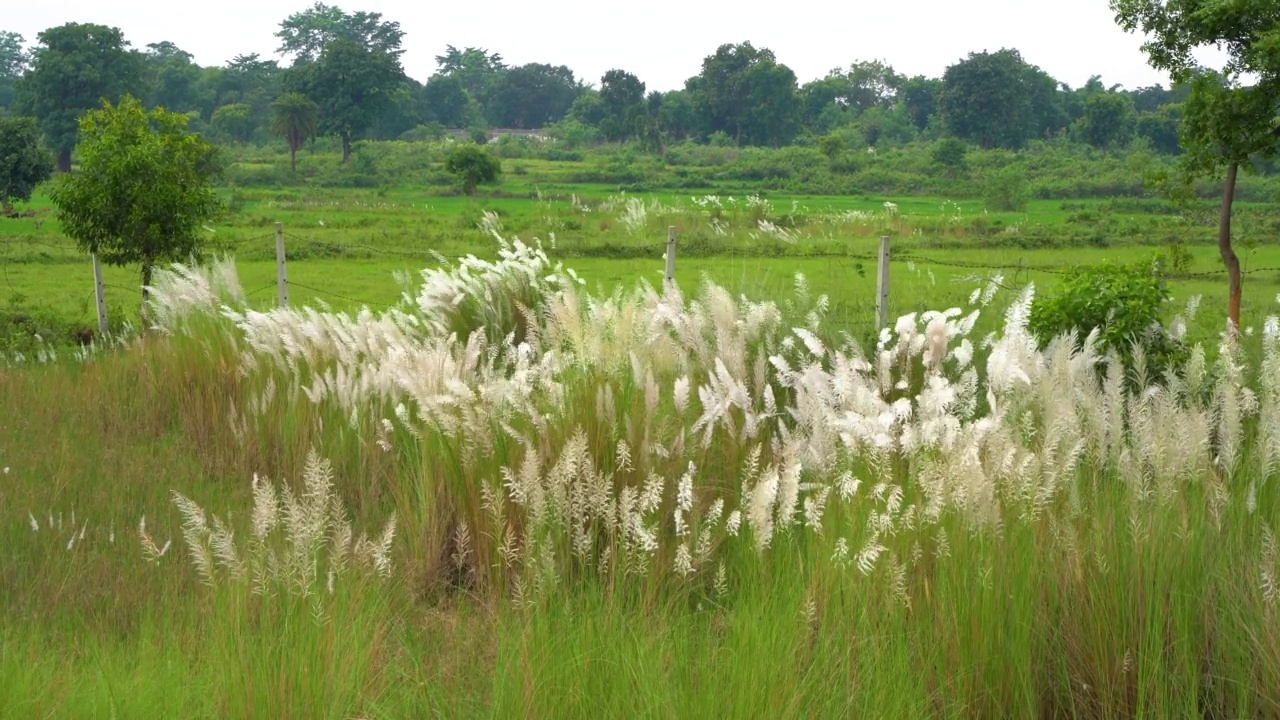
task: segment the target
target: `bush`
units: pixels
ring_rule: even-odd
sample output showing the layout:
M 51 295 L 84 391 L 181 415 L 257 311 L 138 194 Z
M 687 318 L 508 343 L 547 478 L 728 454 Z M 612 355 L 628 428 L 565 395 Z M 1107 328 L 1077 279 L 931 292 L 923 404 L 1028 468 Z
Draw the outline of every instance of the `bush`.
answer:
M 984 200 L 988 210 L 998 212 L 1024 212 L 1030 199 L 1030 187 L 1023 168 L 1016 166 L 1009 166 L 993 173 L 988 181 L 984 195 Z
M 1058 336 L 1073 331 L 1082 339 L 1095 328 L 1099 331 L 1099 349 L 1103 352 L 1115 352 L 1129 372 L 1135 369 L 1135 348 L 1141 348 L 1147 377 L 1159 377 L 1166 371 L 1179 367 L 1187 359 L 1188 351 L 1183 342 L 1166 331 L 1162 322 L 1165 306 L 1170 296 L 1161 276 L 1155 272 L 1153 265 L 1144 263 L 1121 264 L 1104 263 L 1077 267 L 1068 272 L 1056 292 L 1038 299 L 1031 309 L 1029 328 L 1038 338 L 1042 348 Z

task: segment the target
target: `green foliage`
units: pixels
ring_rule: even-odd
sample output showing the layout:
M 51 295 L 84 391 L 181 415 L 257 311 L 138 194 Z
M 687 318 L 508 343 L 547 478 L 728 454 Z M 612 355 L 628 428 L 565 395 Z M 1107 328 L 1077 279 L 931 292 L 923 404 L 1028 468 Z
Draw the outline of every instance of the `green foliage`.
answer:
M 296 154 L 305 142 L 315 137 L 318 131 L 319 109 L 316 103 L 300 93 L 286 93 L 271 104 L 271 131 L 274 136 L 284 139 L 289 147 L 291 171 L 296 173 Z
M 506 70 L 493 88 L 485 108 L 488 121 L 499 128 L 538 129 L 563 119 L 583 88 L 568 66 L 554 66 L 542 63 L 531 63 Z
M 29 202 L 36 186 L 50 177 L 53 169 L 52 157 L 41 147 L 35 121 L 30 118 L 10 118 L 0 117 L 0 210 L 10 212 L 14 201 Z
M 1016 165 L 1011 165 L 997 171 L 988 178 L 984 190 L 984 201 L 988 211 L 1001 212 L 1024 212 L 1031 197 L 1030 186 L 1026 176 L 1026 169 Z
M 102 109 L 88 112 L 80 123 L 80 172 L 61 176 L 50 194 L 63 229 L 84 251 L 94 253 L 109 265 L 141 264 L 142 285 L 150 285 L 153 268 L 159 262 L 177 262 L 200 256 L 205 236 L 201 225 L 218 215 L 221 209 L 212 184 L 220 169 L 217 150 L 201 137 L 186 131 L 188 117 L 158 108 L 146 112 L 138 100 L 126 95 L 116 107 L 104 101 Z
M 334 39 L 326 44 L 317 61 L 295 66 L 286 74 L 286 88 L 311 98 L 319 105 L 319 133 L 338 137 L 342 141 L 344 163 L 349 160 L 353 141 L 361 137 L 391 104 L 393 95 L 401 86 L 404 76 L 398 55 L 384 50 L 366 47 L 352 40 Z
M 964 174 L 968 170 L 967 160 L 968 146 L 962 141 L 953 137 L 947 137 L 939 141 L 934 147 L 932 154 L 933 161 L 943 168 L 945 172 L 954 176 Z
M 467 195 L 474 195 L 477 184 L 492 182 L 497 179 L 501 171 L 501 162 L 479 146 L 472 144 L 464 144 L 455 149 L 449 156 L 445 163 L 446 170 L 456 176 L 462 184 Z
M 795 136 L 799 128 L 799 108 L 795 73 L 785 65 L 778 63 L 772 51 L 765 48 L 757 49 L 748 42 L 738 45 L 722 44 L 714 54 L 704 59 L 701 73 L 686 83 L 686 90 L 702 119 L 704 133 L 711 136 L 718 132 L 728 135 L 736 145 L 759 145 L 778 146 L 788 144 Z
M 645 111 L 645 95 L 646 85 L 633 74 L 615 69 L 605 73 L 601 80 L 599 95 L 603 115 L 599 121 L 601 133 L 607 140 L 620 141 L 630 139 L 639 134 L 643 126 L 643 119 Z
M 1056 81 L 1037 67 L 1028 64 L 1017 50 L 1004 49 L 995 53 L 971 53 L 968 58 L 946 69 L 939 95 L 939 109 L 950 132 L 960 138 L 986 147 L 1021 148 L 1030 140 L 1061 128 L 1065 123 Z
M 1080 341 L 1096 328 L 1101 352 L 1116 352 L 1130 371 L 1135 367 L 1135 346 L 1140 347 L 1148 377 L 1158 377 L 1166 371 L 1178 367 L 1186 359 L 1188 348 L 1163 329 L 1165 308 L 1170 296 L 1164 281 L 1151 263 L 1114 264 L 1103 263 L 1075 267 L 1067 273 L 1053 292 L 1038 298 L 1032 307 L 1029 326 L 1043 347 L 1060 335 L 1074 331 Z
M 254 128 L 253 126 L 252 109 L 249 105 L 242 103 L 234 103 L 220 106 L 211 116 L 209 126 L 217 133 L 230 140 L 242 142 L 252 136 Z
M 1098 92 L 1090 95 L 1083 104 L 1083 115 L 1072 125 L 1072 132 L 1082 141 L 1097 148 L 1112 148 L 1126 144 L 1133 135 L 1136 118 L 1132 100 L 1125 95 L 1115 92 Z
M 37 46 L 33 51 L 30 69 L 16 85 L 18 102 L 24 113 L 36 117 L 47 142 L 57 154 L 60 170 L 70 171 L 71 152 L 76 143 L 79 115 L 97 106 L 103 99 L 114 101 L 127 93 L 137 93 L 143 83 L 143 66 L 141 56 L 130 49 L 120 29 L 91 24 L 70 23 L 40 32 Z
M 329 6 L 317 1 L 311 8 L 291 15 L 280 23 L 280 28 L 275 35 L 282 42 L 277 51 L 283 55 L 292 55 L 296 61 L 307 62 L 318 60 L 332 41 L 339 40 L 346 41 L 375 52 L 379 52 L 398 57 L 402 53 L 401 44 L 404 34 L 397 22 L 383 21 L 380 13 L 362 12 L 346 13 L 336 6 Z
M 14 85 L 22 75 L 26 72 L 30 59 L 24 47 L 24 37 L 18 33 L 6 31 L 0 31 L 0 114 L 13 104 Z

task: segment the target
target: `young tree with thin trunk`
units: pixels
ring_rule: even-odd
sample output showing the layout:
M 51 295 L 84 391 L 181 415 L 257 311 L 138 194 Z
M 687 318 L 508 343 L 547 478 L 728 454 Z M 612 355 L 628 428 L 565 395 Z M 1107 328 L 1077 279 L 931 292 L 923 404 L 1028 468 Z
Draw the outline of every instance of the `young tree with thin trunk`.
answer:
M 222 211 L 212 184 L 220 169 L 217 149 L 200 136 L 187 131 L 188 116 L 158 108 L 146 112 L 139 100 L 127 95 L 115 107 L 105 100 L 101 109 L 88 112 L 80 121 L 80 172 L 60 175 L 51 195 L 62 230 L 83 249 L 111 265 L 140 265 L 144 316 L 154 269 L 158 263 L 199 259 L 205 236 L 202 226 Z
M 1272 157 L 1280 152 L 1280 130 L 1275 123 L 1280 102 L 1280 3 L 1270 0 L 1110 0 L 1118 22 L 1126 31 L 1143 31 L 1149 38 L 1142 44 L 1152 66 L 1169 72 L 1175 82 L 1192 82 L 1179 139 L 1184 152 L 1182 165 L 1184 180 L 1225 174 L 1218 233 L 1218 247 L 1229 277 L 1228 327 L 1233 333 L 1239 328 L 1242 291 L 1240 264 L 1231 244 L 1231 222 L 1236 183 L 1241 167 L 1250 168 L 1252 159 Z M 1195 62 L 1194 51 L 1212 45 L 1226 52 L 1228 60 L 1221 73 L 1206 72 Z
M 316 136 L 318 129 L 318 105 L 300 93 L 287 93 L 271 104 L 271 133 L 287 142 L 290 152 L 291 172 L 296 173 L 296 154 L 303 144 Z

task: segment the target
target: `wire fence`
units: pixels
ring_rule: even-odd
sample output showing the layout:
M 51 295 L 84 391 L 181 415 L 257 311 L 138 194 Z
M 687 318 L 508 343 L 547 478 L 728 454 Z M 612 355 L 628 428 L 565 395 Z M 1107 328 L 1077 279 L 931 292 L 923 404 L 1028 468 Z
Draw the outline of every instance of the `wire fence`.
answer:
M 248 248 L 278 257 L 278 279 L 246 293 L 246 297 L 254 298 L 271 289 L 282 287 L 304 291 L 317 298 L 368 307 L 386 306 L 393 303 L 372 301 L 350 292 L 340 292 L 322 285 L 301 282 L 286 278 L 284 250 L 295 259 L 304 260 L 315 256 L 338 257 L 359 253 L 371 258 L 403 258 L 447 264 L 460 259 L 445 256 L 433 249 L 416 250 L 348 242 L 334 242 L 284 230 L 279 224 L 275 232 L 232 239 L 216 238 L 208 246 L 215 253 Z M 936 256 L 911 250 L 888 254 L 886 264 L 919 272 L 919 265 L 970 271 L 975 273 L 964 279 L 978 279 L 976 273 L 999 274 L 1012 273 L 1015 285 L 1021 277 L 1036 273 L 1060 276 L 1071 272 L 1080 266 L 1070 263 L 1056 264 L 1028 263 L 1019 257 L 997 262 L 986 262 Z M 85 259 L 84 251 L 73 243 L 59 244 L 24 236 L 20 237 L 0 238 L 0 266 L 5 284 L 14 294 L 18 293 L 9 273 L 8 250 L 23 248 L 68 253 L 68 259 Z M 793 253 L 780 256 L 750 255 L 754 259 L 828 258 L 833 261 L 876 264 L 878 272 L 881 259 L 878 254 L 817 251 L 808 253 Z M 1195 272 L 1159 271 L 1162 278 L 1169 281 L 1189 281 L 1225 278 L 1227 269 L 1220 267 L 1211 270 Z M 1243 275 L 1270 273 L 1280 274 L 1280 265 L 1241 269 Z M 127 293 L 139 293 L 141 288 L 102 282 L 101 288 Z M 654 242 L 652 257 L 666 250 L 666 243 Z M 874 297 L 862 302 L 855 298 L 850 301 L 859 306 L 876 304 Z M 646 253 L 625 260 L 651 256 Z M 733 254 L 734 260 L 747 257 Z

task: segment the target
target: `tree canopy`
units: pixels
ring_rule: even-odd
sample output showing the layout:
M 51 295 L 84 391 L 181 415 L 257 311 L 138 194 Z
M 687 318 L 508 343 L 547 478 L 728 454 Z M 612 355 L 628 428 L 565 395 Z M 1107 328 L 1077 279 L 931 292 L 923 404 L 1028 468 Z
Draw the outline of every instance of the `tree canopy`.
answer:
M 316 2 L 311 8 L 291 15 L 282 22 L 276 36 L 282 42 L 277 51 L 283 55 L 293 57 L 296 63 L 318 60 L 332 40 L 344 40 L 373 51 L 397 57 L 403 52 L 401 45 L 404 34 L 398 22 L 384 21 L 380 13 L 364 12 L 347 13 L 337 7 Z
M 6 213 L 11 212 L 13 202 L 18 201 L 24 202 L 29 201 L 36 186 L 50 177 L 53 169 L 52 157 L 40 146 L 37 126 L 33 119 L 20 117 L 10 118 L 0 117 L 0 209 Z
M 119 29 L 93 24 L 70 23 L 41 32 L 32 56 L 30 69 L 17 84 L 18 104 L 23 112 L 36 117 L 47 143 L 57 152 L 59 170 L 70 171 L 72 150 L 76 145 L 80 116 L 104 100 L 115 101 L 127 93 L 138 94 L 144 81 L 142 57 L 132 50 Z
M 204 236 L 201 226 L 222 210 L 212 184 L 220 169 L 217 149 L 201 137 L 187 131 L 188 116 L 157 108 L 147 112 L 140 101 L 126 94 L 116 106 L 104 101 L 101 108 L 88 112 L 80 121 L 80 172 L 60 176 L 50 192 L 62 230 L 83 249 L 111 265 L 140 264 L 144 303 L 156 263 L 184 261 L 200 257 Z
M 1272 0 L 1234 0 L 1230 3 L 1213 0 L 1110 0 L 1120 26 L 1130 32 L 1141 31 L 1147 36 L 1142 46 L 1153 67 L 1168 71 L 1177 83 L 1191 82 L 1180 134 L 1184 182 L 1196 177 L 1225 175 L 1217 244 L 1229 277 L 1228 323 L 1231 329 L 1239 328 L 1242 291 L 1240 265 L 1231 243 L 1232 214 L 1238 171 L 1252 158 L 1268 158 L 1280 153 L 1280 123 L 1276 123 L 1280 101 L 1280 5 Z M 1194 58 L 1195 50 L 1212 45 L 1226 52 L 1226 63 L 1220 72 L 1205 71 Z

